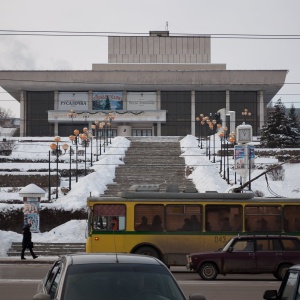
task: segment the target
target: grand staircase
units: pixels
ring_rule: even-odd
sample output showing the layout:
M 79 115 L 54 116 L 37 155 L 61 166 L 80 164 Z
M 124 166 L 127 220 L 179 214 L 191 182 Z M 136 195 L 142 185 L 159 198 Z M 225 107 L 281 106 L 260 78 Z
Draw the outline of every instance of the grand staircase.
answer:
M 118 166 L 116 170 L 114 183 L 107 186 L 107 190 L 104 192 L 104 196 L 116 196 L 118 192 L 128 190 L 132 185 L 143 184 L 160 184 L 160 191 L 166 191 L 170 186 L 177 187 L 180 192 L 191 188 L 195 189 L 193 182 L 187 178 L 187 172 L 184 158 L 179 156 L 181 155 L 180 141 L 183 137 L 127 137 L 131 142 L 130 146 L 127 150 L 123 165 Z

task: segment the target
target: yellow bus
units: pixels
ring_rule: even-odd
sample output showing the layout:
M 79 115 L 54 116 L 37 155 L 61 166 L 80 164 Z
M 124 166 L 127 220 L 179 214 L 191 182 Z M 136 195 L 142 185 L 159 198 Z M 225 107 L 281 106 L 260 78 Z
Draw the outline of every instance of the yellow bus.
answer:
M 86 252 L 112 252 L 145 254 L 157 257 L 169 266 L 175 266 L 186 265 L 186 255 L 193 252 L 214 251 L 221 247 L 233 236 L 240 234 L 284 234 L 300 236 L 300 198 L 264 198 L 256 197 L 251 193 L 225 193 L 209 192 L 205 193 L 189 192 L 163 192 L 152 191 L 160 189 L 149 185 L 142 187 L 136 186 L 131 190 L 119 193 L 117 197 L 87 197 L 87 204 L 89 213 Z

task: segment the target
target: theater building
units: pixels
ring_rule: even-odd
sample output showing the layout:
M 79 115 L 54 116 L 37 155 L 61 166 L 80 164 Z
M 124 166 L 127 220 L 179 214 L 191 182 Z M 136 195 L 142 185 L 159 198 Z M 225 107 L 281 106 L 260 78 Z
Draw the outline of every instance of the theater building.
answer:
M 56 70 L 46 71 L 0 71 L 0 85 L 20 103 L 20 136 L 70 136 L 75 128 L 80 130 L 84 127 L 90 127 L 96 121 L 101 122 L 108 116 L 113 116 L 109 129 L 109 135 L 138 136 L 184 136 L 188 134 L 198 135 L 201 129 L 196 117 L 202 114 L 213 118 L 219 111 L 222 125 L 230 126 L 230 130 L 244 121 L 242 113 L 246 107 L 251 112 L 251 116 L 247 116 L 247 123 L 252 124 L 254 135 L 258 134 L 266 119 L 267 105 L 282 87 L 285 81 L 287 70 L 228 70 L 225 64 L 211 64 L 211 36 L 171 36 L 168 31 L 151 31 L 148 36 L 108 36 L 108 64 L 93 64 L 91 70 L 65 71 Z M 75 112 L 70 115 L 70 109 Z

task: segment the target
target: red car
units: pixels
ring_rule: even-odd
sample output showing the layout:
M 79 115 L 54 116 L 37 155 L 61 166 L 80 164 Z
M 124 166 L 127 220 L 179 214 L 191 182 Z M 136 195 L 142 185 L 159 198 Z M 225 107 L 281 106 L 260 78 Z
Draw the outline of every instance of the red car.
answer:
M 205 252 L 194 253 L 187 255 L 187 269 L 192 270 L 199 273 L 200 277 L 205 280 L 212 280 L 216 278 L 218 274 L 226 275 L 227 274 L 255 274 L 270 273 L 274 275 L 277 279 L 282 280 L 286 272 L 292 265 L 300 263 L 300 240 L 296 237 L 280 235 L 248 235 L 246 236 L 237 236 L 228 241 L 224 248 L 214 252 Z

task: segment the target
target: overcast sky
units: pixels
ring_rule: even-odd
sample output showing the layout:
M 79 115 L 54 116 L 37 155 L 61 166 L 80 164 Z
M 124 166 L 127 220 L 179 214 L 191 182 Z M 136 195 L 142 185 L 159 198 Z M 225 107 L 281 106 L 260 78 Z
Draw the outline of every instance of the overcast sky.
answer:
M 229 38 L 212 38 L 211 44 L 212 48 L 211 63 L 227 63 L 227 69 L 284 69 L 289 70 L 285 85 L 273 100 L 282 99 L 289 109 L 292 102 L 296 107 L 300 107 L 300 17 L 299 19 L 300 0 L 181 0 L 154 0 L 150 1 L 132 0 L 111 0 L 107 1 L 95 0 L 53 0 L 49 1 L 31 0 L 1 0 L 0 35 L 0 70 L 91 70 L 93 63 L 107 63 L 107 37 L 74 37 L 66 37 L 15 35 L 7 35 L 7 30 L 92 32 L 131 33 L 144 33 L 148 35 L 149 31 L 169 29 L 170 34 L 248 34 L 271 35 L 299 35 L 296 39 L 251 39 Z M 0 107 L 10 107 L 17 118 L 19 115 L 19 107 L 6 92 L 0 89 Z

